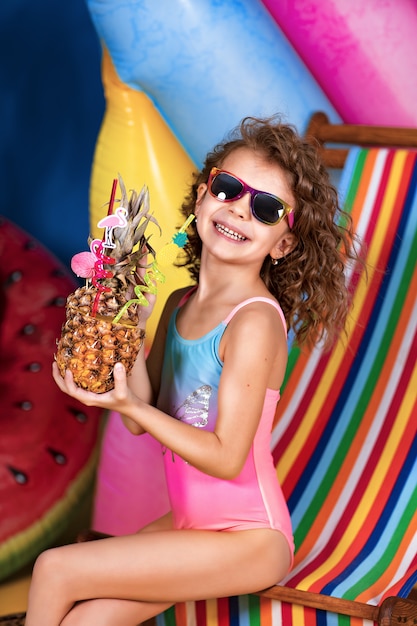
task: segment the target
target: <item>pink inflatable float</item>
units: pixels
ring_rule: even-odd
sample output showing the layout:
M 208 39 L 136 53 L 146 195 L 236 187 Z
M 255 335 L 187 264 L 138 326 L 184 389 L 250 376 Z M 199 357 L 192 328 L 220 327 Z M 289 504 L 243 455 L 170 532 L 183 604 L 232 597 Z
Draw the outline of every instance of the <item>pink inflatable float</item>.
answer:
M 263 0 L 264 4 L 288 38 L 344 121 L 350 123 L 413 127 L 417 125 L 417 39 L 417 3 L 413 0 L 366 0 L 300 0 L 296 2 L 280 2 L 276 0 Z
M 99 531 L 115 535 L 131 534 L 169 510 L 169 505 L 162 462 L 160 462 L 160 445 L 147 434 L 136 438 L 122 425 L 120 415 L 113 411 L 109 416 L 98 472 L 93 527 Z

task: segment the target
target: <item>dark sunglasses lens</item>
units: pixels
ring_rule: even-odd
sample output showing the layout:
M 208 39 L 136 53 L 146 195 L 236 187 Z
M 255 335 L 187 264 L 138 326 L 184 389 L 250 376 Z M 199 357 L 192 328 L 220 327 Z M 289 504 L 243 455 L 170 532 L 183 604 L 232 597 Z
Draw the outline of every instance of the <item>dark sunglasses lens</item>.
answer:
M 243 187 L 239 180 L 225 173 L 221 173 L 213 178 L 211 185 L 211 192 L 214 196 L 218 197 L 219 200 L 224 201 L 231 200 L 237 197 L 242 191 Z
M 285 214 L 285 209 L 281 202 L 272 196 L 265 193 L 257 193 L 253 200 L 253 211 L 258 220 L 267 224 L 274 224 L 280 220 Z

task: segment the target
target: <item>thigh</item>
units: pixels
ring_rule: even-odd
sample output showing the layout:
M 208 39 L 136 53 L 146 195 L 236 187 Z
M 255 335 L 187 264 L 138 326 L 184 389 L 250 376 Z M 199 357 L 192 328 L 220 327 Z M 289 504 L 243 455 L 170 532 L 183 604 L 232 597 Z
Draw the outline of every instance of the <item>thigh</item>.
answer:
M 290 562 L 290 554 L 287 542 L 280 532 L 268 529 L 258 529 L 232 532 L 222 532 L 191 530 L 158 531 L 130 536 L 105 539 L 90 543 L 65 546 L 59 549 L 59 569 L 63 576 L 62 584 L 75 600 L 110 597 L 148 602 L 173 602 L 239 594 L 260 590 L 277 582 L 287 573 Z

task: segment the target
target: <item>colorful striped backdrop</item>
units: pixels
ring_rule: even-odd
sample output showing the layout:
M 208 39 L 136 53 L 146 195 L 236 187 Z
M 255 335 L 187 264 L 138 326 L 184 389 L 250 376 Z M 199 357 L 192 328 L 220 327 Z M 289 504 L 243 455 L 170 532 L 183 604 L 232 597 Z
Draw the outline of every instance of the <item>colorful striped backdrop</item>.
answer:
M 350 153 L 343 172 L 339 190 L 345 207 L 352 215 L 357 231 L 367 248 L 367 275 L 358 267 L 350 267 L 348 277 L 354 296 L 347 337 L 342 337 L 330 353 L 323 354 L 319 347 L 309 352 L 291 348 L 288 371 L 272 435 L 272 447 L 278 474 L 290 507 L 296 544 L 295 564 L 291 573 L 281 584 L 294 588 L 377 605 L 388 595 L 407 596 L 417 579 L 417 301 L 416 253 L 417 249 L 417 151 L 354 148 Z M 256 596 L 241 597 L 179 604 L 158 618 L 159 626 L 251 626 L 370 625 L 369 621 L 309 609 Z

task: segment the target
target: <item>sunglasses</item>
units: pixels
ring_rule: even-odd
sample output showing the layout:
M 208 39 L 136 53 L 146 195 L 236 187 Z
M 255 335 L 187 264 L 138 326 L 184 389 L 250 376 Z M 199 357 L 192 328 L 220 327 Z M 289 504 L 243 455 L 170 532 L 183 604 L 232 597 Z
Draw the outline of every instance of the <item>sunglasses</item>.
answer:
M 230 202 L 239 199 L 246 193 L 250 193 L 251 198 L 250 203 L 251 211 L 254 217 L 261 222 L 268 225 L 273 225 L 278 224 L 286 215 L 288 218 L 288 224 L 291 229 L 294 224 L 294 215 L 293 208 L 278 197 L 272 194 L 254 189 L 237 177 L 229 172 L 213 167 L 211 170 L 207 184 L 210 195 L 222 202 Z

